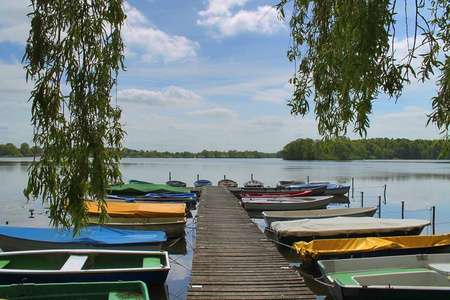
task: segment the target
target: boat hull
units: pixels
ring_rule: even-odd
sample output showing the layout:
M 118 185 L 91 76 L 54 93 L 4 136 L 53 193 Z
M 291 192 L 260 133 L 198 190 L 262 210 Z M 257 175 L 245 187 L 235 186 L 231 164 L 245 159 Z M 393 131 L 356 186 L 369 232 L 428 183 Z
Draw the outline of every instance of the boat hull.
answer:
M 167 238 L 171 239 L 181 237 L 185 235 L 185 230 L 187 219 L 183 217 L 183 218 L 176 217 L 174 218 L 122 218 L 119 217 L 115 218 L 109 218 L 105 226 L 112 228 L 122 229 L 129 230 L 147 230 L 164 231 L 167 237 Z M 98 216 L 90 216 L 89 222 L 92 224 L 98 224 L 99 220 Z
M 448 279 L 450 267 L 450 254 L 419 254 L 413 255 L 356 259 L 348 259 L 324 261 L 318 262 L 324 283 L 328 286 L 331 295 L 336 299 L 449 299 L 450 295 L 450 283 Z
M 87 300 L 110 299 L 150 300 L 148 293 L 146 284 L 141 281 L 119 281 L 115 282 L 92 282 L 82 283 L 78 282 L 62 283 L 47 283 L 37 284 L 33 283 L 25 284 L 0 285 L 0 299 L 21 299 L 25 300 L 30 299 L 80 299 Z
M 137 231 L 113 230 L 96 226 L 89 227 L 82 230 L 79 236 L 72 238 L 73 232 L 70 230 L 66 230 L 51 228 L 39 228 L 11 227 L 5 226 L 0 228 L 0 248 L 4 251 L 39 250 L 52 249 L 102 249 L 125 250 L 160 250 L 163 244 L 167 239 L 166 235 L 160 231 Z
M 319 209 L 326 208 L 331 201 L 333 197 L 324 196 L 319 198 L 317 197 L 302 197 L 298 199 L 287 198 L 261 199 L 256 198 L 256 199 L 243 200 L 242 202 L 244 207 L 247 211 L 277 211 L 298 210 L 302 210 Z
M 109 250 L 65 250 L 44 250 L 8 252 L 0 253 L 0 262 L 7 262 L 0 270 L 0 284 L 14 284 L 26 282 L 31 283 L 48 283 L 126 281 L 142 281 L 148 285 L 164 283 L 170 269 L 169 257 L 167 251 L 131 251 Z M 85 260 L 77 262 L 80 258 Z M 150 263 L 146 263 L 148 258 Z
M 271 223 L 277 221 L 286 221 L 304 219 L 308 219 L 325 218 L 342 216 L 363 217 L 372 217 L 375 213 L 378 207 L 367 207 L 365 208 L 356 208 L 322 209 L 312 210 L 290 211 L 262 212 L 262 214 L 265 221 L 267 227 L 270 227 Z

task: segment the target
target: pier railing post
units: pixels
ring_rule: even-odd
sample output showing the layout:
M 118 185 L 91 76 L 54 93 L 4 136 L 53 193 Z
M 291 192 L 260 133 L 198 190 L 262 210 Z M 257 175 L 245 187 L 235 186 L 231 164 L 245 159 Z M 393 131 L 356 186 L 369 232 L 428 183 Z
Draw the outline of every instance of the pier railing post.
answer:
M 361 192 L 361 207 L 364 207 L 364 192 Z

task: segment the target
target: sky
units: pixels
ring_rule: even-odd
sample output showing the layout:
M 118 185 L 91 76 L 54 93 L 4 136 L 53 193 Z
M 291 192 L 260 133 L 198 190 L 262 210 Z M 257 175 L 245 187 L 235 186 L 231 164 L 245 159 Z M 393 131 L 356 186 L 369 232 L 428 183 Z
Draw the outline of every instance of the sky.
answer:
M 272 153 L 282 150 L 285 145 L 299 138 L 320 139 L 313 110 L 305 117 L 291 116 L 287 102 L 294 90 L 288 81 L 295 72 L 295 65 L 289 62 L 286 55 L 290 44 L 289 22 L 279 20 L 274 6 L 278 1 L 254 0 L 129 0 L 123 3 L 128 18 L 122 29 L 122 37 L 125 44 L 125 59 L 126 71 L 119 74 L 117 87 L 113 95 L 113 102 L 122 108 L 122 123 L 127 134 L 124 138 L 124 146 L 132 149 L 177 152 L 187 151 L 198 152 L 203 150 L 238 151 L 253 150 Z M 31 105 L 28 101 L 34 82 L 26 82 L 22 59 L 30 25 L 28 0 L 0 1 L 0 144 L 13 143 L 18 146 L 25 141 L 32 146 Z M 404 91 L 402 96 L 396 101 L 383 96 L 374 102 L 367 138 L 383 137 L 417 139 L 437 139 L 441 137 L 433 124 L 426 126 L 427 116 L 431 111 L 431 98 L 435 95 L 436 87 L 433 80 L 424 84 L 413 81 Z M 400 53 L 406 42 L 406 37 L 397 36 L 396 43 Z M 351 139 L 360 138 L 349 133 Z

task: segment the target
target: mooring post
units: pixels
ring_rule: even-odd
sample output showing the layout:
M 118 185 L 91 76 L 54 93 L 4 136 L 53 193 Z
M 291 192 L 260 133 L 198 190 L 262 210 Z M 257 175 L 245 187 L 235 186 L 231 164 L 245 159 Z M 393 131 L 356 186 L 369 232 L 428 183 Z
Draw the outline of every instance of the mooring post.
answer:
M 382 205 L 381 200 L 381 196 L 379 196 L 379 201 L 378 210 L 379 218 L 381 218 L 381 203 Z
M 354 178 L 352 178 L 352 197 L 354 200 Z
M 361 192 L 361 207 L 364 207 L 364 201 L 363 203 L 364 199 L 364 192 Z
M 308 174 L 307 179 L 307 183 L 309 183 L 310 182 L 310 178 Z
M 169 172 L 169 181 L 171 181 L 171 172 Z
M 388 203 L 387 202 L 386 198 L 386 194 L 387 184 L 385 184 L 384 187 L 384 204 Z
M 432 206 L 432 234 L 435 235 L 435 206 Z
M 199 174 L 197 174 L 197 180 L 199 180 Z
M 404 219 L 404 209 L 405 205 L 404 207 L 404 201 L 400 202 L 402 203 L 401 215 L 401 219 Z

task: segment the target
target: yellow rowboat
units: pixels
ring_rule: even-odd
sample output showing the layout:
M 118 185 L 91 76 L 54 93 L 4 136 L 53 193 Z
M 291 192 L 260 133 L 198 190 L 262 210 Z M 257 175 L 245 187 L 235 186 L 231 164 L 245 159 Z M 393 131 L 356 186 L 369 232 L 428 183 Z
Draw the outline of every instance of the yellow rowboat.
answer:
M 185 218 L 186 206 L 184 203 L 138 203 L 116 202 L 107 202 L 106 212 L 110 217 L 133 218 L 165 218 L 178 217 Z M 85 202 L 89 212 L 92 215 L 100 215 L 100 209 L 97 202 Z
M 185 235 L 185 229 L 187 221 L 186 217 L 178 217 L 156 218 L 144 218 L 122 217 L 109 217 L 105 226 L 113 228 L 125 229 L 130 230 L 148 230 L 165 231 L 167 238 L 171 239 L 181 237 Z M 98 216 L 91 215 L 89 222 L 92 224 L 98 224 L 99 220 Z
M 308 242 L 301 241 L 293 244 L 293 246 L 305 263 L 312 263 L 318 260 L 341 258 L 370 257 L 379 256 L 412 254 L 439 253 L 450 252 L 450 234 L 442 235 L 406 236 L 375 237 L 357 238 L 327 239 L 319 239 Z

